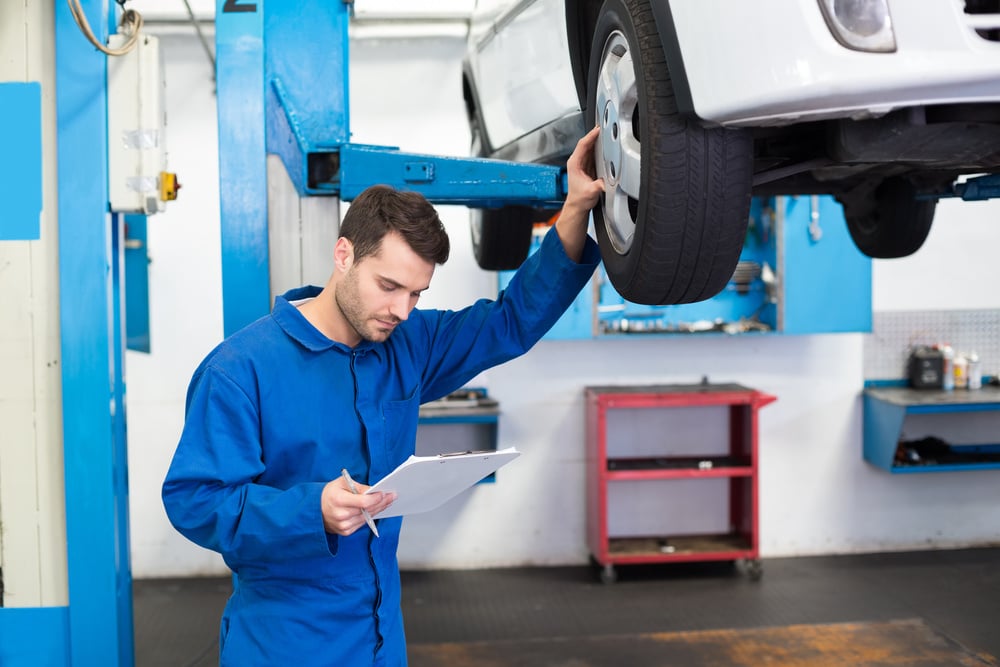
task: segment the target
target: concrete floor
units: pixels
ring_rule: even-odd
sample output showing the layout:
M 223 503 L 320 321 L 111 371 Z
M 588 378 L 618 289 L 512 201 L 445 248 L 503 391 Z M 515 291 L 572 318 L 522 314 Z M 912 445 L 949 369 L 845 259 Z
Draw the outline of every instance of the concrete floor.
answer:
M 763 578 L 753 581 L 732 564 L 703 564 L 618 567 L 618 583 L 600 584 L 596 569 L 587 566 L 463 571 L 419 571 L 403 573 L 403 605 L 410 648 L 435 644 L 559 638 L 567 640 L 619 635 L 725 629 L 776 628 L 807 624 L 875 622 L 914 620 L 975 653 L 1000 657 L 1000 548 L 973 549 L 844 556 L 765 559 Z M 229 591 L 229 578 L 207 579 L 138 580 L 134 585 L 136 664 L 141 667 L 216 666 L 218 620 Z

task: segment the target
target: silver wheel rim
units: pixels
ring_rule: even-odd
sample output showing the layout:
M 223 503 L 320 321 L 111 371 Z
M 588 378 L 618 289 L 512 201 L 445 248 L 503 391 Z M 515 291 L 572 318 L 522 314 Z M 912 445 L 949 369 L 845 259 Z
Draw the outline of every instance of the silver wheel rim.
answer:
M 604 197 L 602 205 L 604 222 L 610 243 L 617 253 L 626 254 L 632 246 L 636 228 L 633 202 L 638 202 L 640 194 L 640 163 L 641 147 L 639 138 L 633 130 L 633 121 L 638 119 L 638 91 L 634 64 L 627 40 L 619 30 L 609 36 L 603 51 L 597 80 L 595 102 L 596 122 L 601 126 L 601 135 L 596 148 L 596 174 L 604 180 Z

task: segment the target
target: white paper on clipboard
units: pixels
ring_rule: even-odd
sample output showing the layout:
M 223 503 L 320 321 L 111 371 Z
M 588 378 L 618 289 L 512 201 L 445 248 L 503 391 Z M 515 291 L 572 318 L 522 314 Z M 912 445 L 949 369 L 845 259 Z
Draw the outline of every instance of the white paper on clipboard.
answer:
M 513 447 L 496 451 L 484 451 L 426 456 L 411 456 L 387 476 L 372 486 L 366 493 L 377 492 L 395 492 L 398 496 L 391 506 L 378 514 L 375 518 L 385 518 L 423 512 L 436 508 L 517 457 L 520 453 Z

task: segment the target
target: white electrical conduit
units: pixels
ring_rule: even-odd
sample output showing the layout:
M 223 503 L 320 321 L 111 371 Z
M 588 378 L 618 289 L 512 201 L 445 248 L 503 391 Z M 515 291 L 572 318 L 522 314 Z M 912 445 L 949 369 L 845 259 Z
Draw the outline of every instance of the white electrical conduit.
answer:
M 121 56 L 126 54 L 134 48 L 138 40 L 143 23 L 143 19 L 137 11 L 130 9 L 124 10 L 119 26 L 128 37 L 125 43 L 119 48 L 111 49 L 100 43 L 95 36 L 80 5 L 80 0 L 67 0 L 72 15 L 79 28 L 91 43 L 102 52 L 111 56 Z

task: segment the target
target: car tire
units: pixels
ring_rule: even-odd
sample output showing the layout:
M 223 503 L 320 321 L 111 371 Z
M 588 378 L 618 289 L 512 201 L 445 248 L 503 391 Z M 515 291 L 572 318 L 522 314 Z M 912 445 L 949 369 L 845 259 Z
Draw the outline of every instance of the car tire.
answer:
M 495 271 L 517 269 L 524 261 L 530 251 L 532 228 L 539 215 L 533 208 L 519 206 L 508 206 L 494 209 L 470 209 L 470 227 L 473 251 L 476 262 L 481 269 Z M 469 123 L 472 140 L 471 153 L 481 158 L 487 151 L 486 145 L 477 111 L 473 108 L 469 113 Z
M 916 187 L 907 178 L 893 177 L 880 182 L 869 195 L 863 198 L 855 197 L 844 202 L 845 217 L 849 232 L 855 244 L 862 253 L 869 257 L 885 259 L 903 257 L 913 254 L 923 245 L 929 233 L 936 210 L 936 200 L 918 200 Z
M 497 209 L 471 209 L 471 227 L 473 251 L 478 266 L 485 270 L 512 270 L 517 268 L 525 261 L 530 249 L 532 231 L 535 220 L 534 210 L 527 207 L 508 206 Z
M 680 113 L 649 0 L 607 0 L 601 9 L 594 33 L 589 68 L 587 116 L 602 126 L 596 154 L 598 175 L 605 179 L 605 192 L 593 215 L 605 267 L 615 289 L 628 301 L 644 304 L 681 304 L 709 299 L 723 289 L 732 276 L 743 247 L 749 215 L 752 183 L 752 136 L 743 129 L 707 128 Z

